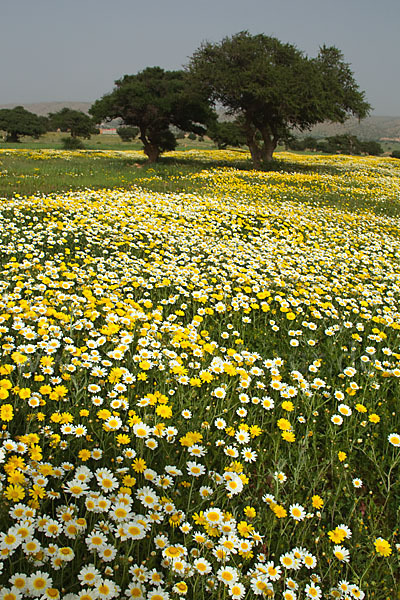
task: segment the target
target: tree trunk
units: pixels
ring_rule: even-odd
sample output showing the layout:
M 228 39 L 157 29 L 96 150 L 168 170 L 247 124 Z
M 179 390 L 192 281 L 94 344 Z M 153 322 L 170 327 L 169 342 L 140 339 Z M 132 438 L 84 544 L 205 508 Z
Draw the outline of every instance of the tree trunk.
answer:
M 278 140 L 277 136 L 272 136 L 270 133 L 269 128 L 264 127 L 260 129 L 263 140 L 262 158 L 264 162 L 269 162 L 273 160 L 273 153 L 276 148 Z
M 249 118 L 246 118 L 245 130 L 246 134 L 247 144 L 249 148 L 253 163 L 256 169 L 260 169 L 262 160 L 262 154 L 261 149 L 257 143 L 256 138 L 256 131 L 252 125 Z
M 266 144 L 264 141 L 263 154 L 263 159 L 265 162 L 269 162 L 273 160 L 273 152 L 275 151 L 276 147 L 276 142 L 275 144 L 272 140 Z
M 148 158 L 150 163 L 154 163 L 158 160 L 160 153 L 159 147 L 155 144 L 151 143 L 146 136 L 146 132 L 144 128 L 140 128 L 140 134 L 139 138 L 143 144 L 143 150 L 145 154 L 146 154 Z
M 15 132 L 9 132 L 6 135 L 6 137 L 5 141 L 11 143 L 18 143 L 19 141 L 19 134 L 18 134 Z
M 260 169 L 261 167 L 262 158 L 261 149 L 258 145 L 256 141 L 253 139 L 248 139 L 247 141 L 254 166 L 256 169 Z
M 157 162 L 160 153 L 159 148 L 155 144 L 147 143 L 144 147 L 144 151 L 148 158 L 150 163 L 152 163 Z

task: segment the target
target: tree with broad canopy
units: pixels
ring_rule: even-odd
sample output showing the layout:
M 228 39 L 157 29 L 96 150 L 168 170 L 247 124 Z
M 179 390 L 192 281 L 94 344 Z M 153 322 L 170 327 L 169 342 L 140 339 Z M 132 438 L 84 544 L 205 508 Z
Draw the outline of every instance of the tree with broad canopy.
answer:
M 83 112 L 65 107 L 58 112 L 49 114 L 49 119 L 50 125 L 53 130 L 59 129 L 64 132 L 70 132 L 72 138 L 80 136 L 81 137 L 89 139 L 91 135 L 97 132 L 93 119 Z
M 309 58 L 293 45 L 284 43 L 275 38 L 261 34 L 252 36 L 246 30 L 230 37 L 226 37 L 219 43 L 204 43 L 191 57 L 187 70 L 194 82 L 202 85 L 212 103 L 221 103 L 229 114 L 240 119 L 254 165 L 258 168 L 265 162 L 272 160 L 273 154 L 279 141 L 285 141 L 293 128 L 303 131 L 322 121 L 344 122 L 351 114 L 363 119 L 371 108 L 364 98 L 364 92 L 359 90 L 349 65 L 344 62 L 342 53 L 335 47 L 321 47 L 317 58 Z
M 207 128 L 202 126 L 215 118 L 215 114 L 202 90 L 201 86 L 194 86 L 189 77 L 184 71 L 165 71 L 159 67 L 149 67 L 135 75 L 126 75 L 121 79 L 116 81 L 114 90 L 95 102 L 90 109 L 90 113 L 97 122 L 108 119 L 121 118 L 126 126 L 135 126 L 139 128 L 139 138 L 142 142 L 144 151 L 150 162 L 156 162 L 162 152 L 175 149 L 177 143 L 176 138 L 169 126 L 174 126 L 181 130 L 203 135 Z
M 20 141 L 20 137 L 25 136 L 31 136 L 37 139 L 48 130 L 48 122 L 46 118 L 47 117 L 39 116 L 27 110 L 21 106 L 17 106 L 12 109 L 0 109 L 0 130 L 6 131 L 6 142 L 16 143 Z

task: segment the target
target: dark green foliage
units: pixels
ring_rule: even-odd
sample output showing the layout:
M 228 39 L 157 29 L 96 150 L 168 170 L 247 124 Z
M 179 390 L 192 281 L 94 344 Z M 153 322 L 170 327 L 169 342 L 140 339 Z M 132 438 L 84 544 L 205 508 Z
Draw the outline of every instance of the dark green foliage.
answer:
M 286 143 L 286 147 L 292 150 L 300 151 L 309 150 L 316 150 L 318 145 L 318 139 L 312 136 L 308 136 L 302 139 L 294 137 L 290 138 Z
M 400 159 L 400 151 L 397 150 L 393 150 L 391 154 L 391 157 L 395 158 Z
M 197 137 L 194 133 L 190 132 L 192 133 L 189 133 L 188 138 L 189 139 L 193 141 L 197 139 Z
M 246 145 L 246 137 L 244 131 L 243 123 L 238 120 L 234 121 L 214 122 L 207 131 L 208 136 L 213 140 L 219 149 L 224 149 L 229 146 L 238 147 Z
M 365 93 L 361 91 L 356 83 L 349 64 L 344 62 L 344 57 L 341 51 L 337 48 L 333 46 L 329 47 L 323 45 L 320 49 L 318 56 L 314 61 L 319 70 L 320 78 L 320 88 L 317 92 L 319 97 L 320 107 L 320 117 L 331 122 L 343 123 L 350 116 L 355 116 L 360 119 L 366 117 L 371 109 L 371 106 L 365 101 Z M 320 119 L 315 122 L 322 122 Z
M 359 155 L 364 154 L 379 156 L 379 155 L 383 154 L 383 150 L 380 144 L 375 141 L 361 141 L 355 136 L 348 134 L 327 137 L 328 152 L 334 153 Z
M 125 126 L 117 128 L 117 133 L 123 142 L 127 142 L 131 141 L 137 136 L 139 132 L 139 128 L 137 127 Z
M 363 141 L 365 142 L 361 142 L 361 151 L 366 154 L 375 156 L 379 156 L 382 155 L 384 151 L 381 145 L 376 141 Z
M 78 136 L 89 139 L 91 135 L 97 133 L 94 121 L 87 115 L 81 111 L 73 110 L 65 107 L 56 113 L 50 113 L 49 118 L 50 126 L 53 131 L 60 130 L 64 132 L 70 132 L 72 137 L 76 137 Z
M 85 147 L 81 139 L 77 137 L 64 137 L 60 140 L 62 141 L 63 149 L 68 150 L 73 150 L 84 149 Z
M 169 127 L 200 135 L 204 134 L 207 129 L 203 126 L 216 116 L 209 105 L 201 86 L 195 86 L 189 79 L 188 75 L 182 71 L 165 71 L 158 67 L 150 67 L 135 75 L 126 75 L 115 83 L 115 90 L 99 99 L 91 107 L 90 112 L 97 122 L 106 119 L 122 118 L 126 126 L 138 126 L 140 133 L 139 137 L 143 144 L 144 151 L 151 162 L 157 161 L 160 154 L 165 151 L 172 150 L 176 147 L 176 137 Z
M 295 127 L 301 131 L 327 119 L 342 122 L 351 114 L 361 118 L 367 115 L 370 107 L 364 99 L 364 93 L 359 90 L 349 66 L 343 62 L 343 57 L 339 49 L 322 47 L 317 58 L 310 59 L 294 46 L 261 34 L 253 36 L 244 31 L 215 44 L 206 42 L 193 55 L 189 64 L 189 71 L 193 79 L 206 90 L 211 101 L 221 103 L 230 114 L 241 118 L 245 135 L 255 167 L 271 160 L 278 141 L 287 141 L 291 129 Z M 257 140 L 257 132 L 262 140 Z
M 306 148 L 310 150 L 315 150 L 317 149 L 318 139 L 312 136 L 308 136 L 304 139 L 305 147 Z
M 323 140 L 319 140 L 309 135 L 303 139 L 292 137 L 286 144 L 287 148 L 295 151 L 314 150 L 327 153 L 334 153 L 359 155 L 364 154 L 379 156 L 384 153 L 380 144 L 375 141 L 362 141 L 355 136 L 347 134 L 330 136 Z
M 348 134 L 339 135 L 331 136 L 327 138 L 328 150 L 331 153 L 350 154 L 357 155 L 361 154 L 361 142 L 356 136 Z
M 286 149 L 296 151 L 304 151 L 306 148 L 304 140 L 297 138 L 293 137 L 295 138 L 289 139 L 287 140 L 285 145 Z
M 30 112 L 21 106 L 18 106 L 12 109 L 0 109 L 0 130 L 6 131 L 6 142 L 19 142 L 19 138 L 22 136 L 31 136 L 37 139 L 48 130 L 48 123 L 47 119 Z
M 318 140 L 318 142 L 316 144 L 316 151 L 319 152 L 329 153 L 331 152 L 329 144 L 327 140 L 323 139 L 324 140 Z

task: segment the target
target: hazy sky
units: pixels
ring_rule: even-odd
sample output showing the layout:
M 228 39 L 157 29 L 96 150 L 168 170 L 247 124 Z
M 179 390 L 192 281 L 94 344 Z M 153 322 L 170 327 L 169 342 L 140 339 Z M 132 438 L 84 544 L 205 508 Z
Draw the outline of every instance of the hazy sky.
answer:
M 294 44 L 310 56 L 315 56 L 321 44 L 336 45 L 351 65 L 357 81 L 377 115 L 400 116 L 400 0 L 149 0 L 0 0 L 0 104 L 52 101 L 93 101 L 113 89 L 114 80 L 125 74 L 133 74 L 148 66 L 158 65 L 166 69 L 179 69 L 203 41 L 216 41 L 246 29 L 252 34 L 263 33 Z

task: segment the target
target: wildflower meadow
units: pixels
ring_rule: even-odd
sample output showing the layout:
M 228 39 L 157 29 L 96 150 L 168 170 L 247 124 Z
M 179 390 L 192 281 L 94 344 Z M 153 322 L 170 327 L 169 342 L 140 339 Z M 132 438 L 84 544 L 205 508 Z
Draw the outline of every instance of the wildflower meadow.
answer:
M 279 154 L 277 167 L 265 172 L 252 170 L 246 154 L 231 151 L 193 151 L 167 153 L 171 167 L 129 168 L 134 178 L 117 186 L 80 184 L 78 166 L 75 185 L 52 193 L 15 191 L 0 199 L 0 568 L 0 600 L 43 599 L 229 600 L 396 599 L 399 595 L 400 425 L 400 161 L 389 158 Z M 11 180 L 19 160 L 28 165 L 24 177 L 33 183 L 55 165 L 71 173 L 81 160 L 94 172 L 102 160 L 140 162 L 140 152 L 94 151 L 81 152 L 0 150 L 0 178 Z

